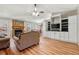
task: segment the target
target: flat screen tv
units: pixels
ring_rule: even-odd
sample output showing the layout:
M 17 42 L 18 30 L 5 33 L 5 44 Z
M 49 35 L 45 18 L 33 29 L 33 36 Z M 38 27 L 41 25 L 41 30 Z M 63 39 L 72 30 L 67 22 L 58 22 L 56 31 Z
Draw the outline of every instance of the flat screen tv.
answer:
M 60 28 L 60 24 L 51 24 L 51 28 L 53 29 L 54 28 L 58 28 L 56 29 Z

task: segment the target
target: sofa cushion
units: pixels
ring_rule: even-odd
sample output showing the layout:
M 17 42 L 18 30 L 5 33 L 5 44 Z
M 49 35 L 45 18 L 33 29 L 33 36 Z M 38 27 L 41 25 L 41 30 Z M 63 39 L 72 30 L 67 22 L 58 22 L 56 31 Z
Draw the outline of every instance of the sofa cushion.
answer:
M 0 34 L 0 38 L 4 38 L 6 36 L 4 34 Z
M 0 38 L 3 38 L 8 35 L 4 33 L 0 33 Z
M 19 40 L 19 38 L 15 36 L 14 35 L 13 39 L 18 40 Z

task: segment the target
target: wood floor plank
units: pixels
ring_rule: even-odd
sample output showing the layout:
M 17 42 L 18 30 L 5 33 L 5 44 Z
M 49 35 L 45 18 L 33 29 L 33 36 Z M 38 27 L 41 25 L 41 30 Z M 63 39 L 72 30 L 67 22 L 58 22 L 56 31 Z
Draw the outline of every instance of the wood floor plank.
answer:
M 9 48 L 4 49 L 0 50 L 0 55 L 79 55 L 79 46 L 78 45 L 66 42 L 56 40 L 47 38 L 42 38 L 41 36 L 39 45 L 35 45 L 31 47 L 27 48 L 22 51 L 15 50 L 17 51 L 13 50 L 12 50 Z

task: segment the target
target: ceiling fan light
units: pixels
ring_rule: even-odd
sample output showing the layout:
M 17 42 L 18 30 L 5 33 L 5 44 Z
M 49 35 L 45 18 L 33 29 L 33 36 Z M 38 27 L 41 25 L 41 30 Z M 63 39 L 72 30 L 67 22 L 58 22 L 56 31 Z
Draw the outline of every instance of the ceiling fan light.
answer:
M 35 12 L 31 13 L 34 15 L 35 15 Z
M 40 14 L 37 12 L 33 12 L 32 15 L 37 16 Z
M 35 11 L 37 11 L 36 7 L 34 10 Z
M 37 16 L 40 14 L 37 12 L 36 15 Z

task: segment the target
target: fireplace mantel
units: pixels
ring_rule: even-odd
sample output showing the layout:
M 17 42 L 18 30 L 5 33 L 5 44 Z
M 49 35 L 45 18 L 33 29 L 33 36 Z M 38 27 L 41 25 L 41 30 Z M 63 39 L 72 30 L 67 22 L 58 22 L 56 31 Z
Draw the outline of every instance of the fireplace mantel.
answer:
M 24 26 L 12 26 L 12 29 L 24 29 Z

